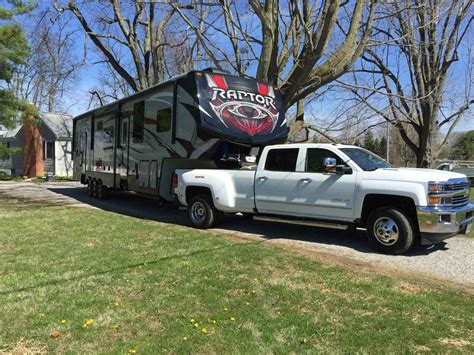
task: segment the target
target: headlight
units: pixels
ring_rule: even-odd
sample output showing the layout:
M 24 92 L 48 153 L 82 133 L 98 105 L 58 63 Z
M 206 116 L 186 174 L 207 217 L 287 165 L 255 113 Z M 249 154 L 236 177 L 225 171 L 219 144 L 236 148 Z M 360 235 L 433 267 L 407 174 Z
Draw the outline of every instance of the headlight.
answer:
M 443 192 L 445 189 L 445 184 L 443 183 L 429 182 L 428 185 L 428 192 Z

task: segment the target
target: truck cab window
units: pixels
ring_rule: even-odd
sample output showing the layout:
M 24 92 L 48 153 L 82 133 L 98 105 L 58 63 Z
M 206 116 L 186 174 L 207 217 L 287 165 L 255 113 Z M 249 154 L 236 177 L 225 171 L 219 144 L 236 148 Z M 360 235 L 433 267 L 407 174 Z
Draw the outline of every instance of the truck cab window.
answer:
M 273 149 L 268 152 L 265 165 L 265 170 L 274 171 L 289 172 L 293 172 L 296 170 L 296 166 L 299 149 L 297 148 L 292 148 L 288 149 Z
M 133 143 L 142 143 L 144 138 L 144 134 L 145 114 L 145 101 L 141 101 L 134 104 L 133 115 L 133 129 L 132 133 L 133 139 Z
M 331 151 L 326 149 L 312 148 L 307 150 L 306 162 L 306 166 L 305 171 L 307 172 L 322 173 L 324 172 L 323 162 L 324 158 L 335 158 L 337 165 L 345 165 L 341 158 Z
M 167 132 L 171 130 L 171 124 L 172 114 L 171 108 L 165 108 L 163 109 L 162 109 L 157 112 L 156 121 L 156 128 L 157 132 Z

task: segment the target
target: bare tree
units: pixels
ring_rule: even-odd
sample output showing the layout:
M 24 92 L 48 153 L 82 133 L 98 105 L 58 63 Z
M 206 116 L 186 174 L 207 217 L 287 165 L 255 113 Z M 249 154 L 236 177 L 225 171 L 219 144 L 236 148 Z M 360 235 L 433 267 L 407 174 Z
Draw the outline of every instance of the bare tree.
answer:
M 363 50 L 370 36 L 376 0 L 357 0 L 353 1 L 327 0 L 323 1 L 295 0 L 282 1 L 272 0 L 250 0 L 248 8 L 243 2 L 227 0 L 222 0 L 210 5 L 183 9 L 180 5 L 171 3 L 172 9 L 178 13 L 183 21 L 194 33 L 195 37 L 206 57 L 218 68 L 231 70 L 241 75 L 255 75 L 257 80 L 278 86 L 283 95 L 284 107 L 288 108 L 300 101 L 297 118 L 302 120 L 303 110 L 302 100 L 339 77 L 348 70 Z
M 456 0 L 444 1 L 440 0 L 418 1 L 404 0 L 385 5 L 386 12 L 394 15 L 387 18 L 383 25 L 374 28 L 374 45 L 366 49 L 359 66 L 355 69 L 352 83 L 345 82 L 344 86 L 350 90 L 358 100 L 397 128 L 404 142 L 416 156 L 416 166 L 421 167 L 428 167 L 435 159 L 440 146 L 447 142 L 453 129 L 474 102 L 471 91 L 472 85 L 472 56 L 469 48 L 462 45 L 468 43 L 469 30 L 473 21 L 472 0 Z M 449 127 L 444 140 L 438 145 L 436 139 L 442 127 Z M 455 72 L 461 73 L 460 77 L 451 77 Z M 409 134 L 408 128 L 414 130 L 415 136 Z
M 74 50 L 75 46 L 74 36 L 76 31 L 70 29 L 70 19 L 57 17 L 48 10 L 30 16 L 35 24 L 28 30 L 31 49 L 31 55 L 28 60 L 15 75 L 11 85 L 17 96 L 28 101 L 39 109 L 51 112 L 60 109 L 61 99 L 70 89 L 77 77 L 78 72 L 85 63 L 85 51 L 83 57 L 78 57 Z
M 176 11 L 165 5 L 158 5 L 155 1 L 145 2 L 122 2 L 118 0 L 111 0 L 106 3 L 77 4 L 75 0 L 69 0 L 66 5 L 62 6 L 55 1 L 54 6 L 60 13 L 71 11 L 95 47 L 101 54 L 104 60 L 133 91 L 138 91 L 161 81 L 192 65 L 188 59 L 182 56 L 177 64 L 168 57 L 178 52 L 173 49 L 180 48 L 184 54 L 187 50 L 187 33 L 173 33 L 170 27 L 174 15 Z

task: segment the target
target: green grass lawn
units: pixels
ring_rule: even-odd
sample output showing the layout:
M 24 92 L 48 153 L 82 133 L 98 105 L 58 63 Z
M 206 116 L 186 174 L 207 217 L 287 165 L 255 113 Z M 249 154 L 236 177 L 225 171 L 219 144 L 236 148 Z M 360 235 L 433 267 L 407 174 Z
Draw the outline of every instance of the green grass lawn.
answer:
M 198 353 L 379 352 L 387 353 L 431 350 L 437 352 L 474 352 L 474 295 L 460 289 L 423 284 L 327 265 L 261 242 L 240 241 L 234 238 L 95 210 L 14 203 L 0 199 L 0 349 L 12 350 L 41 349 L 56 352 L 109 352 L 124 353 L 189 352 Z M 57 339 L 50 336 L 53 331 L 59 331 Z

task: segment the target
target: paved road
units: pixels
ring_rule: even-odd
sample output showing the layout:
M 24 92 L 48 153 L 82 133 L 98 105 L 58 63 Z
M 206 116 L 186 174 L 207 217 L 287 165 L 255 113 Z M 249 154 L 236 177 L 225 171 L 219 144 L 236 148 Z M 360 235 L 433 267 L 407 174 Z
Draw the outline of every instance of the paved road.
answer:
M 362 230 L 356 233 L 285 224 L 256 221 L 249 223 L 239 216 L 227 216 L 219 229 L 212 230 L 215 232 L 262 239 L 286 246 L 292 246 L 307 252 L 324 253 L 347 258 L 356 262 L 368 262 L 377 267 L 392 267 L 397 270 L 407 270 L 437 278 L 446 279 L 469 287 L 474 286 L 474 238 L 454 237 L 439 245 L 428 247 L 417 247 L 407 255 L 395 256 L 379 254 L 368 248 Z M 78 183 L 65 182 L 45 183 L 38 184 L 25 182 L 0 182 L 0 197 L 18 198 L 64 205 L 77 205 L 100 209 L 131 216 L 164 222 L 185 225 L 189 225 L 185 211 L 181 211 L 172 206 L 159 206 L 157 201 L 141 197 L 131 193 L 122 192 L 113 194 L 109 200 L 99 201 L 87 196 L 85 188 Z

